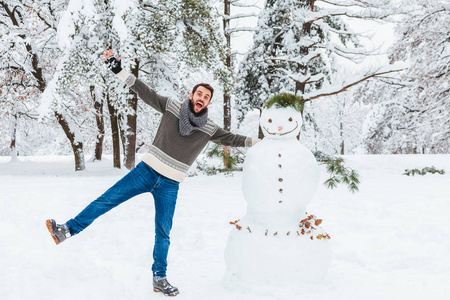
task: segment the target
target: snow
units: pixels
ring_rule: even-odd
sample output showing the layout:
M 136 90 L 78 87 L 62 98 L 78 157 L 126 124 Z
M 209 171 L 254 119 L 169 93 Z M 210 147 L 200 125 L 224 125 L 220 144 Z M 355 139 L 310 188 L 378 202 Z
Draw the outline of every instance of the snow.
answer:
M 79 14 L 82 12 L 83 15 L 89 18 L 95 18 L 95 7 L 91 1 L 92 0 L 81 0 L 83 1 L 75 0 L 71 0 L 68 5 L 67 9 L 63 14 L 58 24 L 57 29 L 57 36 L 59 48 L 63 50 L 70 48 L 72 41 L 73 36 L 75 33 L 75 22 L 79 20 Z
M 222 175 L 210 177 L 202 176 L 188 178 L 181 185 L 172 234 L 168 275 L 171 282 L 180 289 L 180 299 L 374 299 L 447 299 L 449 293 L 450 260 L 446 259 L 450 249 L 450 228 L 448 224 L 450 185 L 450 155 L 381 155 L 377 156 L 346 156 L 349 165 L 360 172 L 362 181 L 359 193 L 350 194 L 345 186 L 331 191 L 321 185 L 318 194 L 307 210 L 323 219 L 322 226 L 331 237 L 333 257 L 327 276 L 321 284 L 295 285 L 281 291 L 277 287 L 267 284 L 256 289 L 240 290 L 225 288 L 222 283 L 225 272 L 224 251 L 229 233 L 233 228 L 229 223 L 245 214 L 245 203 L 242 192 L 242 173 L 237 173 L 229 178 Z M 151 259 L 154 231 L 153 218 L 154 210 L 150 195 L 138 196 L 100 218 L 85 231 L 56 247 L 44 224 L 45 219 L 52 218 L 62 222 L 72 217 L 124 175 L 126 170 L 112 169 L 110 157 L 101 162 L 87 162 L 86 172 L 73 172 L 73 157 L 19 157 L 17 163 L 9 163 L 9 157 L 0 157 L 0 282 L 1 299 L 163 299 L 162 295 L 153 293 L 151 286 Z M 432 165 L 448 172 L 444 175 L 430 175 L 410 177 L 402 175 L 404 169 L 421 168 Z M 327 179 L 323 168 L 321 181 Z

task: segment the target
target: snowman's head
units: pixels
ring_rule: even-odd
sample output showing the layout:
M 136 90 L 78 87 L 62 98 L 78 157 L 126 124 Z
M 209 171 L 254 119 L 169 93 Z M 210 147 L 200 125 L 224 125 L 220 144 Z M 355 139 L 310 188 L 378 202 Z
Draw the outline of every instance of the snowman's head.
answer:
M 271 139 L 283 139 L 294 138 L 299 134 L 302 123 L 302 116 L 298 105 L 287 105 L 283 106 L 276 102 L 270 101 L 266 103 L 260 118 L 260 125 L 265 137 Z M 280 99 L 289 99 L 292 101 L 298 101 L 299 97 L 287 94 L 280 94 L 271 99 L 272 100 L 277 98 Z M 299 105 L 299 102 L 295 103 Z

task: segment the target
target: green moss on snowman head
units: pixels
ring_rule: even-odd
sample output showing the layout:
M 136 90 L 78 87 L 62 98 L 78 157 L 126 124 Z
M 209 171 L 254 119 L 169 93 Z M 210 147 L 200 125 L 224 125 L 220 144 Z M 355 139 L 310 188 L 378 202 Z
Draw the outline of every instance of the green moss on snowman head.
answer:
M 264 109 L 268 109 L 272 107 L 281 108 L 291 107 L 299 112 L 302 112 L 304 104 L 302 102 L 303 98 L 302 97 L 287 93 L 282 93 L 274 96 L 265 103 L 263 107 Z
M 294 138 L 299 134 L 302 123 L 301 111 L 304 105 L 301 102 L 302 98 L 291 94 L 283 93 L 285 94 L 279 94 L 273 97 L 264 104 L 262 113 L 260 119 L 260 125 L 264 134 L 265 138 L 274 139 L 283 139 Z

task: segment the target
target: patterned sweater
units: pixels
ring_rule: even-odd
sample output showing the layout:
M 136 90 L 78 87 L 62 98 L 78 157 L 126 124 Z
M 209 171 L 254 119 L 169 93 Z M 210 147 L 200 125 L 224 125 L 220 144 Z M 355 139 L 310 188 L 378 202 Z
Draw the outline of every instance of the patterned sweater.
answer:
M 221 128 L 209 119 L 206 125 L 188 136 L 182 136 L 179 132 L 179 122 L 181 103 L 177 101 L 159 95 L 140 80 L 133 75 L 123 70 L 116 75 L 146 103 L 158 111 L 162 113 L 162 118 L 153 143 L 150 148 L 149 152 L 142 157 L 142 161 L 151 167 L 160 174 L 178 182 L 182 182 L 189 168 L 209 141 L 219 143 L 226 146 L 241 147 L 250 147 L 259 140 L 231 133 Z

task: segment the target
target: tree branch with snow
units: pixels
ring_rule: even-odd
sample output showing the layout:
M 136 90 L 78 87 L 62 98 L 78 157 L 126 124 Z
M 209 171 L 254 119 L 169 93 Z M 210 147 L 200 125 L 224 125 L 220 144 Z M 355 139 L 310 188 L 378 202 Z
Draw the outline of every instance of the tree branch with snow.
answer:
M 372 78 L 379 77 L 388 74 L 399 72 L 404 70 L 404 68 L 396 68 L 398 69 L 381 70 L 377 72 L 371 74 L 365 75 L 357 79 L 353 79 L 351 83 L 345 83 L 344 85 L 337 87 L 335 86 L 327 90 L 323 89 L 314 93 L 308 93 L 303 96 L 303 101 L 305 102 L 327 96 L 335 95 L 346 91 L 347 89 Z

